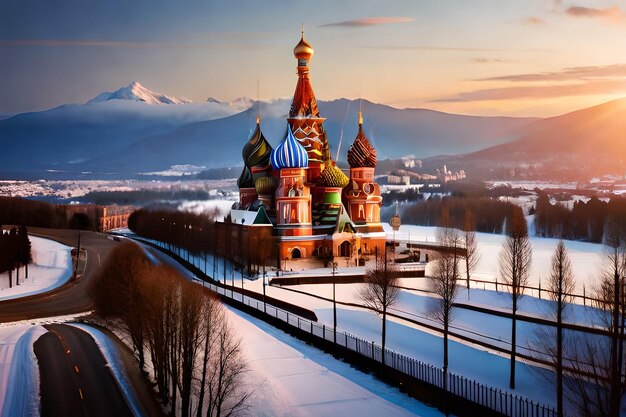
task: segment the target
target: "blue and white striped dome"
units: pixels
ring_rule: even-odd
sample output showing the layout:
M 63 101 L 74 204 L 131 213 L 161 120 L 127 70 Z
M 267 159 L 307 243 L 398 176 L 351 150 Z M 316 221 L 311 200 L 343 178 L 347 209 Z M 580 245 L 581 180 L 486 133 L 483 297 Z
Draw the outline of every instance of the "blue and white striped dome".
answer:
M 308 168 L 308 155 L 305 149 L 293 135 L 289 126 L 287 129 L 287 136 L 271 153 L 271 163 L 274 169 L 295 168 Z

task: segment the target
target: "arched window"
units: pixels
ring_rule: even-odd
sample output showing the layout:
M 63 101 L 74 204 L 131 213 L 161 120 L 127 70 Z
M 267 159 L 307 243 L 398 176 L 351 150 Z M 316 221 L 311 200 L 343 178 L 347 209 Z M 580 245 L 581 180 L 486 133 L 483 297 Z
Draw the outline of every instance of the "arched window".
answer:
M 352 253 L 352 246 L 350 242 L 349 241 L 345 241 L 339 246 L 340 252 L 340 256 L 343 257 L 350 257 Z
M 302 258 L 302 254 L 299 248 L 293 248 L 291 252 L 291 258 L 294 259 L 298 259 Z

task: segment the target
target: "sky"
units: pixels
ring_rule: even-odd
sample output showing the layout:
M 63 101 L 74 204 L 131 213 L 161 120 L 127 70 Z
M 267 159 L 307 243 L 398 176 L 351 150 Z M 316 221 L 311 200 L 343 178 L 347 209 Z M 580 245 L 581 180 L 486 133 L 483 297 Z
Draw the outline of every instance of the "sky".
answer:
M 311 63 L 311 79 L 318 99 L 362 98 L 396 107 L 428 108 L 447 112 L 478 115 L 553 116 L 626 96 L 626 1 L 609 0 L 455 0 L 314 0 L 247 0 L 131 0 L 0 0 L 0 114 L 40 110 L 68 103 L 83 103 L 104 91 L 113 91 L 136 80 L 153 91 L 201 102 L 210 97 L 228 101 L 241 96 L 256 97 L 259 79 L 261 100 L 292 96 L 296 81 L 293 48 L 299 40 L 301 27 L 316 51 Z

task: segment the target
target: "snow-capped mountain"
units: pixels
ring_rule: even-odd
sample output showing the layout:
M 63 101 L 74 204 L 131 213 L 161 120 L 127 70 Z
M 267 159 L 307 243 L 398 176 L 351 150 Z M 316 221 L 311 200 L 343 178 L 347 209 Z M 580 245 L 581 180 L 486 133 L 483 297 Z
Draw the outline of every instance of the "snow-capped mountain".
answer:
M 139 101 L 151 104 L 180 104 L 191 103 L 191 101 L 183 98 L 176 98 L 152 91 L 146 88 L 138 82 L 136 81 L 113 92 L 103 92 L 88 102 L 88 103 L 95 103 L 113 100 L 126 100 Z

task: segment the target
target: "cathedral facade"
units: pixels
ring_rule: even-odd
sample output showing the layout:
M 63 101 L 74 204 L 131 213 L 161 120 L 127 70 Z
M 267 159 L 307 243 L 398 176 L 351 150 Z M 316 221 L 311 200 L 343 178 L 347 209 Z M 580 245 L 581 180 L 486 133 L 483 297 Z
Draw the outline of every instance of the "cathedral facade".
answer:
M 240 199 L 233 207 L 229 220 L 233 224 L 249 228 L 257 235 L 272 236 L 271 240 L 256 243 L 263 245 L 271 244 L 279 261 L 301 259 L 326 261 L 339 258 L 346 259 L 346 265 L 359 265 L 373 257 L 376 252 L 383 253 L 386 237 L 380 219 L 382 200 L 379 186 L 374 180 L 374 173 L 377 162 L 376 152 L 363 131 L 363 118 L 359 111 L 359 131 L 347 154 L 350 169 L 348 175 L 338 168 L 332 158 L 324 125 L 325 118 L 320 115 L 311 83 L 309 64 L 315 51 L 303 36 L 294 49 L 297 66 L 298 80 L 287 120 L 285 137 L 273 149 L 262 133 L 260 116 L 257 116 L 256 129 L 242 150 L 244 166 L 238 182 Z

